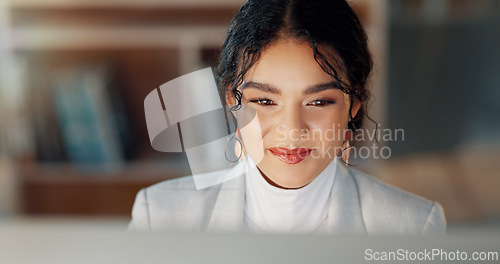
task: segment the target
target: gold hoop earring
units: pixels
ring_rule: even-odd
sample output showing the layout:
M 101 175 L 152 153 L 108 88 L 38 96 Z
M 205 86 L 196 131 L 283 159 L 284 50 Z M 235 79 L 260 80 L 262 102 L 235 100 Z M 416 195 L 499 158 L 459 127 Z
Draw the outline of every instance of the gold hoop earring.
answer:
M 348 165 L 349 165 L 350 149 L 351 147 L 349 141 L 346 142 L 346 146 L 341 152 L 341 159 L 344 160 L 345 164 Z
M 338 154 L 338 155 L 344 164 L 349 166 L 352 164 L 349 164 L 349 158 L 351 154 L 351 149 L 355 147 L 353 146 L 351 146 L 350 141 L 352 137 L 351 131 L 349 130 L 345 133 L 344 139 L 345 137 L 343 145 L 345 144 L 346 145 Z
M 233 134 L 228 140 L 226 143 L 226 147 L 224 151 L 224 155 L 226 160 L 231 163 L 236 163 L 240 160 L 243 153 L 243 145 L 240 139 Z M 239 155 L 238 156 L 236 160 L 232 160 L 228 158 L 227 151 L 229 143 L 232 140 L 236 140 L 236 142 L 238 142 L 240 146 L 240 150 L 241 150 Z M 233 149 L 232 147 L 233 151 L 234 151 L 234 146 Z M 236 157 L 236 154 L 235 155 Z

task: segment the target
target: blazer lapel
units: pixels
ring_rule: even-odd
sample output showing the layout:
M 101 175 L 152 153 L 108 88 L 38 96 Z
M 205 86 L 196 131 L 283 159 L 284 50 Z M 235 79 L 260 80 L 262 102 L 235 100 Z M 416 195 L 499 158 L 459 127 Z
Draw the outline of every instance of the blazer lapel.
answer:
M 327 232 L 355 235 L 365 235 L 367 234 L 361 210 L 361 206 L 359 196 L 359 191 L 355 181 L 349 170 L 341 161 L 337 161 L 335 180 L 331 195 L 330 204 L 327 221 Z
M 243 226 L 244 218 L 245 185 L 245 172 L 246 164 L 244 160 L 231 169 L 226 176 L 229 180 L 222 183 L 213 207 L 211 215 L 208 221 L 206 231 L 211 232 L 240 231 Z

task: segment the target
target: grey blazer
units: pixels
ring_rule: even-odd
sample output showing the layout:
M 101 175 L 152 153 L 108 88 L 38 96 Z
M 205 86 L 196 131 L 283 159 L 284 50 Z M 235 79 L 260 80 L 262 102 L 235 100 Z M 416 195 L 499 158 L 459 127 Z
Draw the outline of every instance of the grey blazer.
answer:
M 341 162 L 337 161 L 335 181 L 333 187 L 328 215 L 326 232 L 339 234 L 372 235 L 382 234 L 399 235 L 443 235 L 446 228 L 446 221 L 442 207 L 439 203 L 431 201 L 388 185 L 360 171 L 346 166 Z M 188 176 L 176 179 L 164 181 L 143 189 L 138 192 L 132 211 L 132 219 L 127 230 L 176 230 L 208 232 L 240 231 L 245 230 L 244 216 L 245 194 L 245 175 L 233 178 L 241 163 L 232 169 L 224 170 L 205 175 L 209 177 L 226 177 L 232 179 L 221 184 L 200 190 L 196 190 L 193 177 Z

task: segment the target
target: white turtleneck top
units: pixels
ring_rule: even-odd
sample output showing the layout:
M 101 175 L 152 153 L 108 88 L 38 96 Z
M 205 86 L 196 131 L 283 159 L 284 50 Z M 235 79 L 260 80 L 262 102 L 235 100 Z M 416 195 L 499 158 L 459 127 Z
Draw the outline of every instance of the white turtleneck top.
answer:
M 256 166 L 253 160 L 247 156 L 249 169 L 246 175 L 245 222 L 250 231 L 257 232 L 290 233 L 307 233 L 320 231 L 325 227 L 328 215 L 328 210 L 330 202 L 330 195 L 333 188 L 336 166 L 337 156 L 310 184 L 298 189 L 282 189 L 274 186 L 267 182 Z

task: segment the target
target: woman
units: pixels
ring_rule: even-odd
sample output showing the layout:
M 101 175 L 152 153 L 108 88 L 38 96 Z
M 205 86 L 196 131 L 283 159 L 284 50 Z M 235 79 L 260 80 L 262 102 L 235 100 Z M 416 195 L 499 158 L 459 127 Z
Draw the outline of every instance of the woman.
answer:
M 216 186 L 196 191 L 192 178 L 188 177 L 163 182 L 141 190 L 137 196 L 129 229 L 148 230 L 168 229 L 198 231 L 307 232 L 364 234 L 368 235 L 386 233 L 406 235 L 441 234 L 445 232 L 446 224 L 442 208 L 439 204 L 389 186 L 349 166 L 347 159 L 349 146 L 364 117 L 369 94 L 365 87 L 372 68 L 372 61 L 367 46 L 367 37 L 356 16 L 345 0 L 249 0 L 233 19 L 222 52 L 216 74 L 220 92 L 236 120 L 235 149 L 239 162 L 233 169 L 215 172 L 206 177 L 225 175 L 232 179 Z M 233 177 L 244 170 L 242 177 Z

